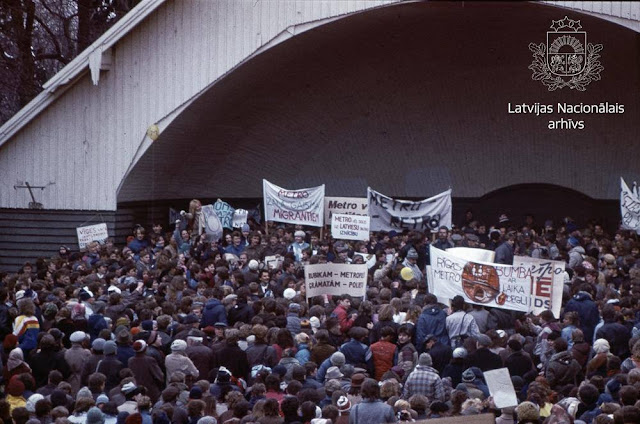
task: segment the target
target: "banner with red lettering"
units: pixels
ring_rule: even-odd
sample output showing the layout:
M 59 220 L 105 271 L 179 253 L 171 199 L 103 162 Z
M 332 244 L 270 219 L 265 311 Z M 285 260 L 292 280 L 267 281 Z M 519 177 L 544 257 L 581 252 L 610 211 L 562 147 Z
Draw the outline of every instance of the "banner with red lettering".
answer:
M 451 229 L 452 210 L 451 189 L 430 198 L 419 201 L 397 200 L 368 188 L 368 208 L 371 221 L 371 231 L 389 231 L 393 230 L 400 231 L 404 229 L 436 232 L 441 225 Z
M 263 179 L 263 191 L 265 210 L 265 221 L 271 221 L 320 227 L 323 227 L 324 198 L 325 188 L 324 184 L 317 187 L 293 190 L 281 188 Z
M 565 262 L 519 256 L 515 256 L 513 262 L 513 266 L 519 268 L 528 268 L 531 272 L 532 283 L 531 300 L 531 312 L 536 315 L 549 308 L 557 319 L 560 315 L 564 283 Z

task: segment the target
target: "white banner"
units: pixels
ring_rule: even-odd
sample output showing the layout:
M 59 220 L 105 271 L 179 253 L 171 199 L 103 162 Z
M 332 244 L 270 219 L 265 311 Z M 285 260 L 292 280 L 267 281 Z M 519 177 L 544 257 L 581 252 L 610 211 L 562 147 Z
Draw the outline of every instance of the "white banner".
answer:
M 219 199 L 212 205 L 221 223 L 224 228 L 233 229 L 233 217 L 235 209 L 228 203 Z
M 280 269 L 285 258 L 279 255 L 274 255 L 272 256 L 265 256 L 264 261 L 265 263 L 268 267 L 268 269 Z
M 640 195 L 636 186 L 634 190 L 630 190 L 622 178 L 620 179 L 621 185 L 620 204 L 622 223 L 622 228 L 635 231 L 640 235 Z
M 78 244 L 80 249 L 84 249 L 89 242 L 96 241 L 101 244 L 105 243 L 108 236 L 108 232 L 106 223 L 102 223 L 94 225 L 81 227 L 76 228 L 78 240 Z
M 496 408 L 505 408 L 515 406 L 519 404 L 517 397 L 508 368 L 501 368 L 497 369 L 491 370 L 484 372 L 484 377 Z
M 204 228 L 209 240 L 217 241 L 221 239 L 223 234 L 223 227 L 218 215 L 215 210 L 212 204 L 202 206 L 201 210 L 204 218 L 205 228 Z
M 234 214 L 233 212 L 232 224 L 233 228 L 240 228 L 245 224 L 247 223 L 248 211 L 243 209 L 235 209 Z
M 339 295 L 348 294 L 355 297 L 361 297 L 365 296 L 368 269 L 366 264 L 330 264 L 323 264 L 305 265 L 304 271 L 305 275 L 306 294 L 307 298 L 328 294 L 331 295 Z
M 455 254 L 455 255 L 468 260 L 484 262 L 493 263 L 495 259 L 495 252 L 490 250 L 482 249 L 478 248 L 460 247 L 456 247 L 447 249 L 445 251 Z
M 466 302 L 481 305 L 528 312 L 530 308 L 531 282 L 531 274 L 528 269 L 518 268 L 512 266 L 474 261 L 468 261 L 455 255 L 431 246 L 430 253 L 433 281 L 434 294 L 439 297 L 450 299 L 457 295 L 463 296 Z
M 354 259 L 356 255 L 357 256 L 361 256 L 366 264 L 368 269 L 371 269 L 377 263 L 377 259 L 375 254 L 367 254 L 358 252 L 354 252 Z
M 378 231 L 382 230 L 387 231 L 404 229 L 436 232 L 441 225 L 451 229 L 452 206 L 451 199 L 451 189 L 430 198 L 420 201 L 411 201 L 394 199 L 368 188 L 368 195 L 369 215 L 371 219 L 371 231 Z
M 369 240 L 370 219 L 368 216 L 363 216 L 339 214 L 333 214 L 332 216 L 331 225 L 332 237 L 336 239 L 350 240 L 367 241 Z
M 560 318 L 560 313 L 563 293 L 565 264 L 564 262 L 520 256 L 515 256 L 513 262 L 513 267 L 529 269 L 532 278 L 531 305 L 531 312 L 536 315 L 545 310 L 550 309 L 556 318 Z
M 324 204 L 324 222 L 330 222 L 332 214 L 336 213 L 352 215 L 368 215 L 368 203 L 367 198 L 347 197 L 325 197 Z
M 290 190 L 279 187 L 263 179 L 263 190 L 265 209 L 265 221 L 271 221 L 298 224 L 319 227 L 323 227 L 323 214 L 325 185 L 322 185 L 317 187 L 294 190 Z

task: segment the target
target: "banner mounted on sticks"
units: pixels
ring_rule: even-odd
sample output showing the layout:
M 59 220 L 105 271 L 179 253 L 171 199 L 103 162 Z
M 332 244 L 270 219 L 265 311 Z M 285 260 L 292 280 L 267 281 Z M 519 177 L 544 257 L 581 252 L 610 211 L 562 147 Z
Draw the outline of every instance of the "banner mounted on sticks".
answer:
M 235 209 L 227 203 L 219 199 L 212 205 L 221 223 L 224 228 L 233 229 L 233 217 Z
M 519 311 L 528 312 L 530 308 L 531 286 L 531 274 L 528 269 L 498 264 L 467 260 L 450 253 L 430 246 L 430 255 L 432 271 L 434 294 L 439 297 L 450 299 L 457 295 L 461 295 L 469 303 Z
M 369 241 L 370 218 L 367 216 L 349 215 L 341 214 L 333 214 L 332 216 L 331 223 L 332 237 L 336 239 L 348 240 Z
M 329 197 L 325 196 L 324 205 L 324 218 L 325 222 L 330 222 L 333 213 L 352 215 L 368 215 L 368 202 L 367 198 L 345 197 Z
M 620 203 L 622 224 L 622 228 L 635 231 L 636 233 L 640 234 L 640 193 L 638 193 L 638 188 L 634 184 L 634 188 L 630 190 L 625 181 L 621 178 L 620 180 L 621 184 Z
M 564 284 L 564 279 L 565 263 L 563 262 L 519 256 L 515 256 L 513 262 L 514 268 L 518 268 L 529 269 L 532 278 L 531 301 L 531 312 L 536 315 L 547 309 L 552 311 L 554 317 L 559 318 L 560 314 Z
M 323 227 L 323 214 L 325 185 L 311 188 L 292 190 L 282 188 L 271 183 L 263 179 L 263 190 L 265 209 L 265 221 L 271 221 L 313 226 L 318 227 Z
M 204 218 L 205 226 L 205 232 L 208 236 L 209 240 L 217 241 L 221 239 L 223 234 L 223 227 L 221 222 L 212 204 L 202 206 L 201 210 Z
M 441 225 L 451 229 L 452 210 L 451 189 L 430 198 L 419 201 L 411 201 L 394 199 L 368 188 L 368 206 L 372 231 L 388 231 L 405 229 L 436 232 Z
M 108 231 L 106 222 L 98 224 L 76 228 L 79 248 L 82 249 L 86 248 L 87 244 L 96 241 L 101 244 L 105 244 L 105 243 L 108 238 Z
M 368 269 L 366 264 L 330 264 L 323 264 L 305 265 L 304 269 L 305 277 L 306 294 L 307 298 L 328 294 L 329 295 L 339 295 L 348 294 L 355 297 L 363 297 L 366 293 Z

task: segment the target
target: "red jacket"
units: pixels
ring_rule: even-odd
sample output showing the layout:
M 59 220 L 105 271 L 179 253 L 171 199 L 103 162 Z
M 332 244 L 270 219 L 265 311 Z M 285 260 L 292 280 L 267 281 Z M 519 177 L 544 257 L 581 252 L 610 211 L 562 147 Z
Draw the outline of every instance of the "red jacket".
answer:
M 394 362 L 396 350 L 396 345 L 387 341 L 381 340 L 369 346 L 372 353 L 376 380 L 380 381 L 382 380 L 382 376 L 394 366 Z
M 348 319 L 348 314 L 346 310 L 342 305 L 338 305 L 333 312 L 339 320 L 340 325 L 340 329 L 343 333 L 347 333 L 354 323 L 354 319 Z

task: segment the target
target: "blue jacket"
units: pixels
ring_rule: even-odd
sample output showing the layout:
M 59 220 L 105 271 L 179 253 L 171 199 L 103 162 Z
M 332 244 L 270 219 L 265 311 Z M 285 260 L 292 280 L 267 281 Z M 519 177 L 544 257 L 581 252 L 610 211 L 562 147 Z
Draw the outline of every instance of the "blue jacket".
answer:
M 107 322 L 102 314 L 94 314 L 89 317 L 87 322 L 88 328 L 88 334 L 89 332 L 91 343 L 98 337 L 101 330 L 108 328 Z
M 367 345 L 352 338 L 351 340 L 341 346 L 339 350 L 344 354 L 346 363 L 354 366 L 355 367 L 363 367 L 367 369 L 372 376 L 373 374 L 373 359 L 371 351 Z
M 581 330 L 583 331 L 586 343 L 587 341 L 590 345 L 593 341 L 594 331 L 596 326 L 600 320 L 599 312 L 596 304 L 592 299 L 589 293 L 580 291 L 567 302 L 564 311 L 565 314 L 570 311 L 574 311 L 578 312 Z
M 202 328 L 209 326 L 213 326 L 215 323 L 220 322 L 227 324 L 226 310 L 220 301 L 216 299 L 211 299 L 206 302 L 203 312 L 202 310 L 201 327 Z
M 295 358 L 303 367 L 306 362 L 310 361 L 311 354 L 309 350 L 308 345 L 301 342 L 298 346 L 298 351 L 295 356 Z
M 449 336 L 446 327 L 446 319 L 447 315 L 438 305 L 428 305 L 419 317 L 416 329 L 416 347 L 420 353 L 424 352 L 424 343 L 427 335 L 432 334 L 438 338 L 438 341 L 444 345 L 449 345 Z

